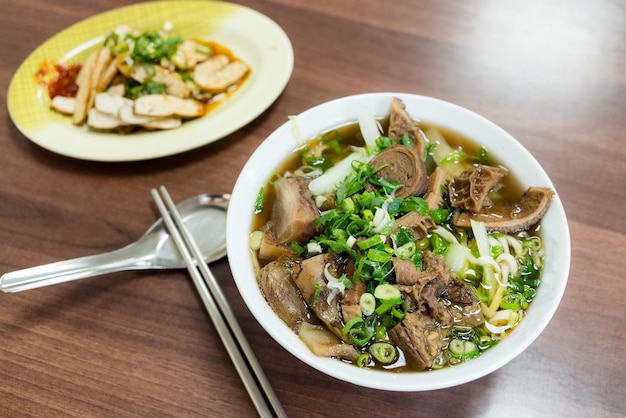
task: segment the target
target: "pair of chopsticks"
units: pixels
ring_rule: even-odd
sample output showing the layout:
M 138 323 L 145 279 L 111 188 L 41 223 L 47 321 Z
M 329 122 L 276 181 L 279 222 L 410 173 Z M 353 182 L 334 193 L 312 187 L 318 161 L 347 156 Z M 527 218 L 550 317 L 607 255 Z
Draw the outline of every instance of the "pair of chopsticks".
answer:
M 151 193 L 166 225 L 171 237 L 184 260 L 189 272 L 213 323 L 259 414 L 263 417 L 269 416 L 286 417 L 286 414 L 241 329 L 219 285 L 210 270 L 193 236 L 188 232 L 178 211 L 165 187 L 161 186 L 158 190 L 153 188 Z

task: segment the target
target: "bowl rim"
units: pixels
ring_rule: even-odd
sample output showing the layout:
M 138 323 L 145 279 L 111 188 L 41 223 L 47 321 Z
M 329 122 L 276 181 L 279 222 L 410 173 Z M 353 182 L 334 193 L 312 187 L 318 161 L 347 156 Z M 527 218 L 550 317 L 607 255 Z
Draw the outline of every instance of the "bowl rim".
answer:
M 455 386 L 486 376 L 514 359 L 537 339 L 553 317 L 563 296 L 568 279 L 570 263 L 570 238 L 566 215 L 560 198 L 548 175 L 533 156 L 514 137 L 494 123 L 474 112 L 458 105 L 436 98 L 408 93 L 378 92 L 360 94 L 338 98 L 315 106 L 288 120 L 275 130 L 257 147 L 244 166 L 234 186 L 227 216 L 227 254 L 232 274 L 242 298 L 257 321 L 278 344 L 304 363 L 328 375 L 353 384 L 370 388 L 391 391 L 425 391 Z M 491 154 L 495 156 L 514 173 L 524 172 L 524 177 L 517 177 L 523 187 L 536 186 L 550 187 L 555 192 L 551 205 L 542 222 L 547 262 L 542 275 L 542 282 L 525 318 L 515 330 L 495 347 L 483 353 L 480 357 L 459 365 L 434 371 L 398 373 L 360 368 L 337 360 L 315 356 L 271 309 L 261 294 L 253 270 L 248 238 L 252 225 L 252 209 L 260 187 L 269 179 L 277 165 L 296 149 L 302 138 L 307 139 L 325 131 L 356 121 L 361 107 L 367 107 L 377 117 L 387 117 L 391 101 L 395 96 L 401 100 L 412 117 L 453 130 L 487 146 Z

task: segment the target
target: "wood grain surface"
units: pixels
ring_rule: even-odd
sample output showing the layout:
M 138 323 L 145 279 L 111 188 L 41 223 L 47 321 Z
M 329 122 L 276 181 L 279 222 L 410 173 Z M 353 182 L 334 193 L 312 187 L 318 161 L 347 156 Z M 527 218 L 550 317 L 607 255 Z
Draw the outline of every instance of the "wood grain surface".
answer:
M 565 206 L 571 234 L 572 257 L 569 281 L 562 303 L 546 330 L 528 349 L 500 370 L 476 381 L 448 389 L 416 393 L 397 393 L 366 389 L 327 377 L 285 352 L 256 322 L 238 295 L 226 258 L 211 265 L 289 417 L 383 416 L 484 417 L 621 417 L 626 412 L 626 219 L 624 215 L 626 200 L 626 1 L 549 0 L 505 1 L 492 0 L 362 1 L 246 0 L 238 2 L 269 16 L 285 30 L 294 46 L 295 64 L 292 77 L 279 99 L 252 123 L 220 141 L 183 154 L 143 162 L 97 163 L 58 156 L 30 142 L 13 124 L 6 109 L 8 85 L 20 64 L 39 44 L 70 25 L 107 10 L 133 3 L 125 0 L 0 0 L 0 273 L 120 248 L 139 237 L 158 216 L 148 191 L 164 183 L 176 202 L 200 193 L 230 192 L 247 158 L 266 136 L 291 116 L 330 99 L 362 92 L 395 91 L 427 95 L 450 101 L 480 113 L 510 132 L 537 158 L 551 178 Z M 257 414 L 211 323 L 185 270 L 154 272 L 124 272 L 12 294 L 0 294 L 0 417 L 250 417 Z

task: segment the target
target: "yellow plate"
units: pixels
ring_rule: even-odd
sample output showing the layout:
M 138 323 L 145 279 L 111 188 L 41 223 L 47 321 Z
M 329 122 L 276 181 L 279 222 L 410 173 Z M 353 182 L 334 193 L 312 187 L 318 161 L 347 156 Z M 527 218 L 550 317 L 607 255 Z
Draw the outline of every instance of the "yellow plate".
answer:
M 42 147 L 59 154 L 80 159 L 98 161 L 130 161 L 150 159 L 184 152 L 221 139 L 250 122 L 270 106 L 285 88 L 293 69 L 293 50 L 288 37 L 276 23 L 264 15 L 243 6 L 217 1 L 157 1 L 138 4 L 109 11 L 82 21 L 57 34 L 38 47 L 22 64 L 11 81 L 8 93 L 8 109 L 12 119 L 20 131 L 32 141 Z M 163 131 L 140 132 L 127 135 L 93 131 L 84 126 L 78 127 L 72 124 L 71 117 L 60 115 L 50 109 L 50 102 L 46 89 L 37 84 L 34 77 L 43 60 L 53 60 L 61 63 L 84 62 L 88 54 L 102 43 L 105 37 L 119 24 L 127 24 L 139 30 L 160 29 L 165 23 L 172 23 L 172 34 L 216 41 L 232 50 L 233 54 L 246 62 L 251 68 L 251 77 L 229 98 L 202 118 L 186 122 L 179 128 Z

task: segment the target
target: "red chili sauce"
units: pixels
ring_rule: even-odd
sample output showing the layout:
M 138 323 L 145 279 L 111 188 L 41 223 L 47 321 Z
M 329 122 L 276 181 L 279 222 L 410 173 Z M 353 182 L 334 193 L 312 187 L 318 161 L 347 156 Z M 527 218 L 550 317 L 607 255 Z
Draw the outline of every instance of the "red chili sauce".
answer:
M 47 87 L 49 97 L 52 99 L 56 96 L 75 97 L 78 89 L 76 82 L 77 76 L 81 68 L 81 64 L 69 64 L 65 65 L 51 62 L 44 59 L 41 64 L 35 75 L 36 82 L 41 85 Z

